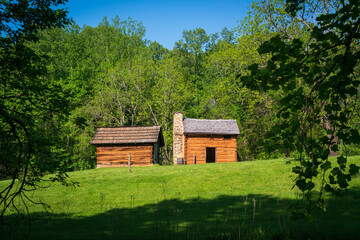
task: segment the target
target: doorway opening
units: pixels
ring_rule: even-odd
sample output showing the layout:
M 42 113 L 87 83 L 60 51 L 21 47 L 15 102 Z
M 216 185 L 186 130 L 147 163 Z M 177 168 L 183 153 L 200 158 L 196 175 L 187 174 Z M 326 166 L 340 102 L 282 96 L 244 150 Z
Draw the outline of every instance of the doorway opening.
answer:
M 207 147 L 206 150 L 206 163 L 215 163 L 216 161 L 216 148 L 212 147 Z

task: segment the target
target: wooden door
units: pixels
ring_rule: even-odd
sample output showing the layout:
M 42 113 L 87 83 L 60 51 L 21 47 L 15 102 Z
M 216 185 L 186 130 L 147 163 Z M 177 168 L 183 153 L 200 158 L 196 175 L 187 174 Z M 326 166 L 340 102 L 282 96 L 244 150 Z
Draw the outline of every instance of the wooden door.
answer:
M 215 163 L 216 161 L 216 148 L 212 147 L 207 147 L 206 150 L 206 163 Z

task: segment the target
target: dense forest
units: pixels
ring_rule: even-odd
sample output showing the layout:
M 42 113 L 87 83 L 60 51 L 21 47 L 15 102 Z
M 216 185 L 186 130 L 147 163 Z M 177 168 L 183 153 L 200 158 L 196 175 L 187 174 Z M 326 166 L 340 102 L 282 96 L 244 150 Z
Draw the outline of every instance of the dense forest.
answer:
M 252 63 L 264 61 L 255 50 L 260 43 L 272 34 L 260 34 L 255 42 L 251 36 L 238 37 L 241 30 L 229 30 L 225 28 L 218 34 L 209 35 L 201 28 L 183 31 L 183 37 L 175 45 L 173 50 L 165 49 L 156 42 L 150 42 L 145 39 L 145 28 L 140 22 L 130 19 L 123 21 L 118 18 L 109 21 L 105 18 L 96 28 L 85 26 L 81 28 L 75 23 L 64 28 L 47 30 L 40 33 L 39 41 L 29 46 L 40 54 L 46 55 L 47 79 L 61 88 L 66 100 L 62 106 L 68 110 L 62 117 L 52 119 L 57 126 L 49 134 L 56 138 L 56 146 L 53 151 L 62 152 L 69 170 L 79 170 L 93 167 L 95 162 L 94 147 L 89 144 L 96 127 L 109 126 L 162 125 L 166 145 L 162 153 L 162 164 L 172 163 L 172 119 L 174 111 L 183 111 L 186 117 L 195 118 L 208 118 L 212 119 L 227 118 L 237 119 L 241 127 L 242 136 L 239 142 L 239 151 L 241 158 L 247 160 L 268 157 L 257 143 L 271 122 L 273 99 L 269 96 L 248 90 L 241 82 L 238 76 L 247 74 L 247 66 Z M 248 28 L 250 23 L 244 22 L 244 28 Z
M 201 28 L 183 31 L 182 38 L 178 40 L 172 50 L 166 49 L 156 42 L 146 40 L 146 27 L 140 22 L 132 19 L 122 20 L 118 17 L 109 20 L 105 17 L 97 27 L 79 26 L 73 21 L 61 28 L 48 28 L 37 33 L 37 41 L 30 41 L 24 45 L 42 58 L 42 67 L 46 69 L 40 80 L 57 93 L 45 96 L 50 105 L 53 98 L 61 100 L 44 112 L 43 108 L 30 107 L 23 111 L 30 111 L 32 116 L 40 116 L 33 119 L 37 137 L 43 149 L 40 153 L 54 158 L 69 170 L 79 170 L 95 167 L 95 148 L 89 144 L 96 127 L 158 125 L 162 127 L 165 139 L 165 147 L 162 152 L 162 164 L 170 164 L 172 160 L 172 116 L 175 111 L 183 111 L 186 117 L 193 118 L 224 119 L 236 119 L 239 125 L 241 134 L 238 143 L 238 152 L 241 160 L 263 159 L 280 156 L 296 156 L 297 151 L 266 151 L 262 143 L 266 133 L 278 120 L 276 115 L 278 103 L 285 89 L 272 90 L 265 93 L 248 88 L 242 79 L 250 74 L 249 65 L 256 64 L 263 68 L 272 54 L 259 54 L 258 47 L 272 37 L 279 36 L 289 39 L 298 38 L 310 43 L 311 28 L 316 25 L 315 17 L 336 7 L 337 1 L 313 2 L 304 8 L 300 15 L 293 16 L 286 12 L 282 1 L 273 0 L 267 2 L 255 1 L 249 9 L 248 16 L 239 22 L 238 27 L 230 30 L 225 27 L 220 33 L 208 34 Z M 347 154 L 360 154 L 358 147 L 351 146 L 347 148 Z M 51 109 L 61 108 L 60 113 Z M 16 99 L 10 103 L 15 104 L 20 101 Z

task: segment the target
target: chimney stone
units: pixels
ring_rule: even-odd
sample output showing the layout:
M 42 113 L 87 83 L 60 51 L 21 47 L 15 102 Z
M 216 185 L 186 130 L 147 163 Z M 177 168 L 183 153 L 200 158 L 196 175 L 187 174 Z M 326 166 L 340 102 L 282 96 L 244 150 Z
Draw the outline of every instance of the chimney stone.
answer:
M 184 136 L 183 117 L 183 113 L 181 112 L 176 112 L 174 113 L 173 122 L 173 164 L 178 164 L 184 163 Z

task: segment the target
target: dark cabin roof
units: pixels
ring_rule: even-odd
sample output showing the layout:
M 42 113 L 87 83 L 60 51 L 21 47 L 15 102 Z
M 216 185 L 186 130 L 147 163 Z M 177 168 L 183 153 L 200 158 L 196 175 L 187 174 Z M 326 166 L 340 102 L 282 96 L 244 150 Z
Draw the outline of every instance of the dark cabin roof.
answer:
M 187 118 L 183 120 L 184 132 L 184 133 L 193 134 L 203 134 L 224 135 L 238 135 L 240 134 L 238 126 L 236 120 L 226 120 L 222 119 L 218 120 L 198 119 L 193 119 Z
M 155 143 L 160 139 L 160 145 L 164 147 L 164 141 L 162 133 L 160 126 L 137 126 L 133 127 L 103 127 L 97 128 L 94 136 L 90 144 L 97 145 L 101 145 L 132 144 L 151 143 Z

